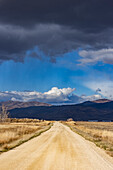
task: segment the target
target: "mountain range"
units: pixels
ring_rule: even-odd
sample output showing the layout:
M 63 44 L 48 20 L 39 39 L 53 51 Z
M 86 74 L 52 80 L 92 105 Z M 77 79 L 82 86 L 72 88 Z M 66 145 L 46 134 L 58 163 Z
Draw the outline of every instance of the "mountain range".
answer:
M 8 110 L 10 113 L 10 117 L 13 118 L 34 118 L 48 120 L 66 120 L 69 118 L 71 118 L 76 121 L 113 121 L 113 101 L 105 99 L 101 99 L 101 100 L 92 101 L 88 101 L 83 103 L 72 105 L 53 106 L 48 104 L 38 102 L 28 102 L 22 103 L 18 102 L 13 104 L 13 102 L 10 103 L 9 100 L 7 105 Z
M 34 101 L 28 102 L 27 102 L 13 101 L 9 100 L 9 101 L 0 102 L 0 108 L 3 104 L 5 106 L 7 110 L 11 110 L 17 108 L 25 108 L 33 106 L 53 106 L 50 104 L 39 102 Z

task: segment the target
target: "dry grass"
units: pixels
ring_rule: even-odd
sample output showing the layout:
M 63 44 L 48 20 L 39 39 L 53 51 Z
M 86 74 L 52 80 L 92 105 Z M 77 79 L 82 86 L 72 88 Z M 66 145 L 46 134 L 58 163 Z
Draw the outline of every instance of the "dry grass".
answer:
M 32 121 L 27 119 L 27 121 L 21 119 L 19 120 L 14 121 L 13 119 L 13 123 L 0 123 L 0 152 L 6 151 L 17 146 L 26 141 L 27 141 L 32 138 L 39 135 L 40 134 L 44 131 L 48 130 L 51 127 L 52 123 L 48 121 L 38 121 L 34 120 Z
M 76 122 L 73 121 L 69 122 L 65 122 L 65 124 L 69 126 L 72 130 L 89 140 L 93 142 L 98 146 L 106 150 L 107 153 L 111 156 L 113 156 L 113 122 Z

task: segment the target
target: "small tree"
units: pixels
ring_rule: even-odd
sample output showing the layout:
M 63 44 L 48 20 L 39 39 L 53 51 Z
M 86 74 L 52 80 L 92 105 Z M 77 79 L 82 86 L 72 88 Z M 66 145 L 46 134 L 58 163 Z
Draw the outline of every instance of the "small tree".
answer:
M 2 122 L 6 121 L 7 117 L 8 119 L 9 112 L 7 112 L 7 110 L 4 104 L 3 104 L 1 108 L 0 118 Z

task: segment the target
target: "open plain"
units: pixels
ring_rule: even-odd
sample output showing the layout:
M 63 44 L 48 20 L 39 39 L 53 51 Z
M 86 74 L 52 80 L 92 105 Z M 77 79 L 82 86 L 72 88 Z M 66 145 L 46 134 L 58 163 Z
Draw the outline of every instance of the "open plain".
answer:
M 57 170 L 112 170 L 113 168 L 113 159 L 102 150 L 98 148 L 92 143 L 86 140 L 82 137 L 79 135 L 75 133 L 68 127 L 59 122 L 55 122 L 51 129 L 50 129 L 39 136 L 29 141 L 14 149 L 0 155 L 0 169 L 3 170 Z

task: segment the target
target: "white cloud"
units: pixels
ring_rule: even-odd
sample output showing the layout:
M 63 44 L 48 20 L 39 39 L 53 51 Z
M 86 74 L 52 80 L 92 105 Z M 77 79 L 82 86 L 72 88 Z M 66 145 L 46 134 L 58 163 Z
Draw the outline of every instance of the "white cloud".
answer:
M 55 103 L 69 101 L 69 97 L 74 90 L 75 92 L 75 88 L 68 88 L 58 89 L 57 87 L 53 87 L 52 89 L 47 92 L 42 93 L 40 92 L 35 91 L 29 92 L 25 91 L 25 92 L 12 91 L 10 92 L 6 91 L 4 92 L 0 92 L 0 101 L 5 101 L 9 100 L 18 101 L 25 101 L 23 102 L 32 101 L 38 101 L 40 102 Z
M 113 49 L 111 48 L 109 49 L 102 49 L 97 51 L 89 50 L 90 51 L 85 50 L 79 51 L 79 55 L 83 58 L 78 61 L 82 64 L 91 64 L 96 63 L 100 61 L 104 63 L 111 64 L 113 64 Z
M 0 93 L 0 101 L 6 101 L 10 100 L 15 101 L 20 101 L 24 102 L 35 101 L 48 103 L 57 104 L 74 104 L 80 103 L 85 101 L 89 101 L 96 100 L 101 98 L 103 97 L 99 94 L 94 95 L 90 96 L 86 96 L 86 95 L 79 96 L 73 93 L 75 90 L 75 88 L 66 88 L 58 89 L 57 87 L 53 87 L 52 89 L 48 91 L 43 93 L 35 91 L 26 91 L 22 92 L 14 91 L 7 92 L 9 91 L 1 92 Z
M 100 99 L 102 99 L 102 98 L 101 94 L 93 94 L 95 95 L 87 96 L 83 95 L 81 96 L 82 98 L 82 102 L 85 101 L 92 101 Z
M 113 99 L 113 81 L 91 81 L 93 82 L 89 82 L 85 83 L 85 86 L 91 89 L 92 89 L 92 90 L 97 92 L 97 89 L 101 89 L 98 91 L 98 95 L 99 94 L 105 97 L 105 98 L 112 99 Z

